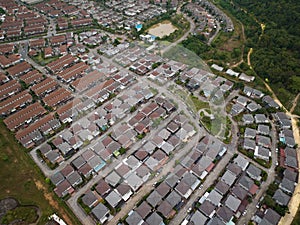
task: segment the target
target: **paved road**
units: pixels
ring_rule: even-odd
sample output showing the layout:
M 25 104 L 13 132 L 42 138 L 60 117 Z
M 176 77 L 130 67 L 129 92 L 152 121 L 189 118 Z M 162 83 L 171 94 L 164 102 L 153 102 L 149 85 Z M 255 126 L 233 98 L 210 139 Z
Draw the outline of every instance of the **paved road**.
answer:
M 210 37 L 207 43 L 209 45 L 211 45 L 212 42 L 218 34 L 221 28 L 219 21 L 216 20 L 217 26 L 216 31 L 212 37 Z
M 164 49 L 160 50 L 161 55 L 162 55 L 173 47 L 175 46 L 187 38 L 189 34 L 193 32 L 195 28 L 195 24 L 192 18 L 188 17 L 187 15 L 183 14 L 183 17 L 184 15 L 185 19 L 187 19 L 190 24 L 190 29 L 180 38 L 176 41 L 172 43 L 166 47 Z M 177 13 L 181 11 L 180 10 L 182 6 L 182 5 L 177 9 Z

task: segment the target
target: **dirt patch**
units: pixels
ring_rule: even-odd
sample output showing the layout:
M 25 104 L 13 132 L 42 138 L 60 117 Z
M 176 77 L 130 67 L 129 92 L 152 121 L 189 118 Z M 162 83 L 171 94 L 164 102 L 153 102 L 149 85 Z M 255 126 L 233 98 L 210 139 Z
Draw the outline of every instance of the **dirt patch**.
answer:
M 163 22 L 153 25 L 150 29 L 149 27 L 148 33 L 161 38 L 165 36 L 167 36 L 171 34 L 172 33 L 178 29 L 174 26 L 172 24 L 170 21 L 163 21 Z
M 47 189 L 40 181 L 36 180 L 35 179 L 35 184 L 38 189 L 43 191 L 44 196 L 45 198 L 54 209 L 58 211 L 67 224 L 72 224 L 72 222 L 70 218 L 68 216 L 62 209 L 59 205 L 53 198 L 52 194 L 47 191 Z

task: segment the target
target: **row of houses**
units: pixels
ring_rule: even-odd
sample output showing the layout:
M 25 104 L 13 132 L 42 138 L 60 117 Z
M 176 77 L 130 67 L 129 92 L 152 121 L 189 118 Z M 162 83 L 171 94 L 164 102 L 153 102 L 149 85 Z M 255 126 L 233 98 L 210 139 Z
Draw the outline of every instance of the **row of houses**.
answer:
M 250 161 L 239 155 L 228 164 L 224 172 L 210 189 L 202 196 L 194 204 L 195 207 L 188 221 L 201 225 L 208 224 L 214 225 L 215 224 L 229 224 L 227 223 L 235 224 L 235 220 L 242 216 L 249 203 L 248 198 L 253 198 L 257 192 L 259 188 L 255 183 L 255 181 L 260 182 L 262 173 L 262 171 L 254 165 L 248 162 Z

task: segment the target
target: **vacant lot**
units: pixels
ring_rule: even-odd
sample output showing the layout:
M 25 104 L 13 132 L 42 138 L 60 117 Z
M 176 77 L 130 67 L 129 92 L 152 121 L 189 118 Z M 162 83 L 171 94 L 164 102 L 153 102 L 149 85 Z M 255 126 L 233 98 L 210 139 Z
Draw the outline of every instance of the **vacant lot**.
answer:
M 157 37 L 164 38 L 162 37 L 167 36 L 174 32 L 174 31 L 178 29 L 174 26 L 172 24 L 170 21 L 166 20 L 158 24 L 156 24 L 149 28 L 149 29 L 148 33 L 153 35 Z
M 38 224 L 44 224 L 48 216 L 55 212 L 59 214 L 68 224 L 79 224 L 75 216 L 67 208 L 61 200 L 57 199 L 52 192 L 49 186 L 44 182 L 44 178 L 39 169 L 25 151 L 27 151 L 16 142 L 13 136 L 6 128 L 2 121 L 0 121 L 0 169 L 1 167 L 0 174 L 0 199 L 8 197 L 13 197 L 19 201 L 21 205 L 35 205 L 41 210 L 41 218 Z

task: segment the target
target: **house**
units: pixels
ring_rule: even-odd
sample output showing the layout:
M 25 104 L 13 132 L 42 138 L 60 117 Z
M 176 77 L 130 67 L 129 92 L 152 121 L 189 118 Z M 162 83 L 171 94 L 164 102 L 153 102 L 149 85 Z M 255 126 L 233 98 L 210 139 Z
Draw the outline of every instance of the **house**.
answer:
M 256 137 L 256 140 L 257 144 L 266 148 L 270 148 L 271 146 L 271 139 L 268 137 L 263 136 L 259 135 Z
M 95 219 L 101 223 L 102 224 L 103 224 L 107 221 L 110 216 L 109 210 L 106 206 L 101 203 L 100 203 L 94 208 L 93 208 L 91 212 Z
M 137 191 L 143 184 L 143 180 L 138 176 L 134 173 L 130 174 L 126 179 L 125 182 L 130 186 L 133 191 Z
M 237 104 L 233 104 L 231 109 L 230 113 L 232 116 L 236 116 L 243 112 L 245 109 L 245 107 L 241 105 L 236 103 Z
M 105 181 L 113 187 L 116 187 L 119 182 L 120 182 L 121 178 L 114 170 L 113 172 L 111 172 L 107 177 L 106 175 Z
M 251 191 L 250 190 L 254 184 L 254 181 L 248 177 L 244 175 L 239 179 L 238 184 L 247 191 Z
M 146 201 L 154 208 L 161 203 L 162 199 L 161 195 L 155 190 L 147 197 Z
M 196 176 L 191 173 L 185 173 L 183 176 L 183 177 L 181 181 L 185 182 L 190 188 L 194 191 L 200 183 L 200 181 Z
M 262 108 L 261 107 L 261 106 L 255 102 L 250 102 L 252 103 L 248 104 L 246 108 L 252 113 Z
M 254 122 L 254 118 L 252 114 L 244 114 L 242 118 L 242 120 L 244 125 L 253 124 Z
M 232 186 L 236 179 L 236 176 L 234 174 L 227 170 L 223 175 L 221 178 L 221 182 L 222 181 L 227 184 L 227 185 Z
M 105 199 L 111 207 L 116 208 L 117 206 L 122 200 L 121 196 L 115 191 L 117 190 L 114 190 L 110 192 L 105 198 Z
M 282 182 L 280 183 L 279 188 L 288 193 L 289 194 L 293 194 L 295 189 L 295 182 L 291 181 L 286 178 L 283 178 Z
M 130 211 L 127 218 L 126 219 L 127 224 L 130 225 L 142 225 L 144 222 L 143 218 L 135 211 Z
M 225 224 L 220 218 L 215 216 L 216 217 L 214 217 L 210 220 L 208 221 L 207 225 L 225 225 Z
M 142 218 L 144 221 L 146 217 L 151 213 L 152 209 L 146 201 L 143 201 L 135 210 Z
M 240 155 L 239 155 L 234 159 L 234 163 L 235 163 L 243 170 L 241 171 L 245 171 L 249 164 L 249 161 L 245 158 Z
M 287 206 L 289 202 L 291 197 L 284 193 L 281 189 L 277 189 L 272 198 L 280 205 L 285 206 Z
M 236 176 L 239 176 L 241 174 L 242 170 L 236 163 L 232 163 L 228 164 L 228 165 L 226 169 L 232 173 Z
M 255 122 L 256 124 L 265 123 L 269 123 L 269 121 L 267 117 L 265 116 L 267 115 L 261 114 L 257 114 L 253 117 L 255 118 Z
M 200 212 L 204 214 L 207 217 L 212 218 L 212 217 L 215 213 L 216 206 L 211 203 L 210 201 L 206 200 L 201 204 L 201 206 L 199 208 Z
M 208 218 L 200 212 L 197 209 L 194 214 L 192 216 L 190 220 L 193 224 L 201 225 L 205 225 Z
M 274 108 L 279 109 L 279 105 L 272 99 L 274 98 L 272 98 L 268 95 L 264 96 L 262 99 L 263 103 L 264 103 L 268 106 Z
M 243 200 L 245 199 L 247 195 L 247 191 L 238 185 L 235 185 L 232 190 L 231 193 L 233 193 L 231 194 L 235 196 L 242 201 Z
M 234 214 L 228 207 L 224 205 L 225 206 L 220 207 L 218 211 L 217 210 L 216 214 L 223 222 L 227 224 L 229 222 L 230 222 Z
M 130 187 L 130 186 L 125 183 L 121 183 L 116 189 L 116 192 L 121 196 L 124 201 L 127 201 L 133 193 Z
M 82 183 L 83 181 L 82 177 L 81 177 L 77 171 L 75 171 L 66 178 L 72 186 L 73 187 L 75 188 L 76 187 Z
M 221 180 L 216 184 L 215 189 L 215 190 L 221 194 L 221 195 L 225 196 L 226 194 L 230 188 L 230 186 L 223 181 Z
M 285 178 L 296 183 L 297 182 L 297 178 L 298 174 L 295 172 L 288 169 L 285 169 L 284 174 L 283 172 L 284 178 Z
M 238 209 L 241 204 L 241 200 L 237 198 L 230 194 L 227 198 L 225 202 L 225 206 L 226 206 L 234 212 L 237 212 Z
M 214 189 L 209 193 L 209 194 L 207 198 L 207 200 L 217 207 L 220 206 L 222 198 L 224 197 Z
M 270 129 L 269 126 L 260 124 L 258 126 L 258 131 L 257 129 L 258 133 L 258 134 L 267 135 L 267 137 L 270 133 Z
M 102 197 L 107 195 L 111 190 L 111 189 L 107 182 L 102 179 L 101 178 L 95 188 L 95 189 Z
M 261 146 L 256 146 L 254 153 L 254 157 L 257 158 L 258 158 L 262 159 L 266 161 L 269 161 L 269 159 L 271 155 L 271 154 L 270 150 Z
M 62 173 L 60 172 L 58 172 L 54 174 L 50 177 L 51 182 L 56 186 L 65 180 L 65 179 Z
M 164 182 L 162 182 L 156 189 L 156 190 L 161 196 L 163 198 L 169 193 L 170 189 L 170 187 Z
M 64 182 L 59 183 L 55 189 L 54 188 L 54 192 L 59 196 L 57 197 L 64 197 L 68 194 L 72 194 L 74 191 L 74 190 L 70 183 L 66 180 L 62 181 Z
M 71 162 L 71 163 L 77 170 L 85 164 L 86 162 L 82 156 L 80 156 L 78 157 Z
M 245 130 L 244 137 L 247 138 L 254 139 L 256 136 L 256 130 L 248 127 L 247 126 Z
M 183 181 L 180 181 L 176 187 L 175 188 L 175 189 L 180 195 L 186 199 L 188 199 L 192 193 L 193 192 L 190 186 Z
M 251 178 L 255 180 L 256 180 L 260 181 L 261 177 L 261 171 L 262 173 L 261 169 L 257 168 L 255 165 L 251 164 L 250 164 L 246 171 L 247 175 Z
M 277 225 L 279 222 L 281 217 L 277 212 L 270 208 L 269 208 L 265 211 L 263 219 L 267 221 L 272 225 Z
M 98 202 L 98 200 L 94 193 L 90 190 L 86 192 L 82 198 L 82 202 L 87 206 L 90 208 L 92 208 L 96 206 Z
M 146 220 L 147 224 L 156 225 L 165 225 L 163 221 L 163 217 L 162 219 L 161 216 L 160 216 L 155 212 L 153 212 Z
M 73 167 L 69 164 L 68 165 L 64 167 L 61 171 L 61 173 L 64 177 L 68 177 L 70 175 L 75 171 Z
M 242 96 L 239 96 L 236 100 L 237 103 L 245 107 L 246 106 L 248 101 L 249 101 L 249 99 Z
M 182 200 L 182 199 L 178 193 L 176 191 L 172 190 L 168 196 L 167 196 L 165 200 L 172 206 L 172 208 L 176 207 Z
M 175 209 L 174 211 L 171 205 L 165 200 L 158 206 L 158 207 L 156 211 L 162 214 L 165 218 L 169 219 L 175 215 L 176 213 Z
M 87 163 L 85 164 L 80 168 L 79 167 L 78 172 L 86 178 L 88 178 L 86 179 L 90 178 L 94 171 L 92 167 Z

